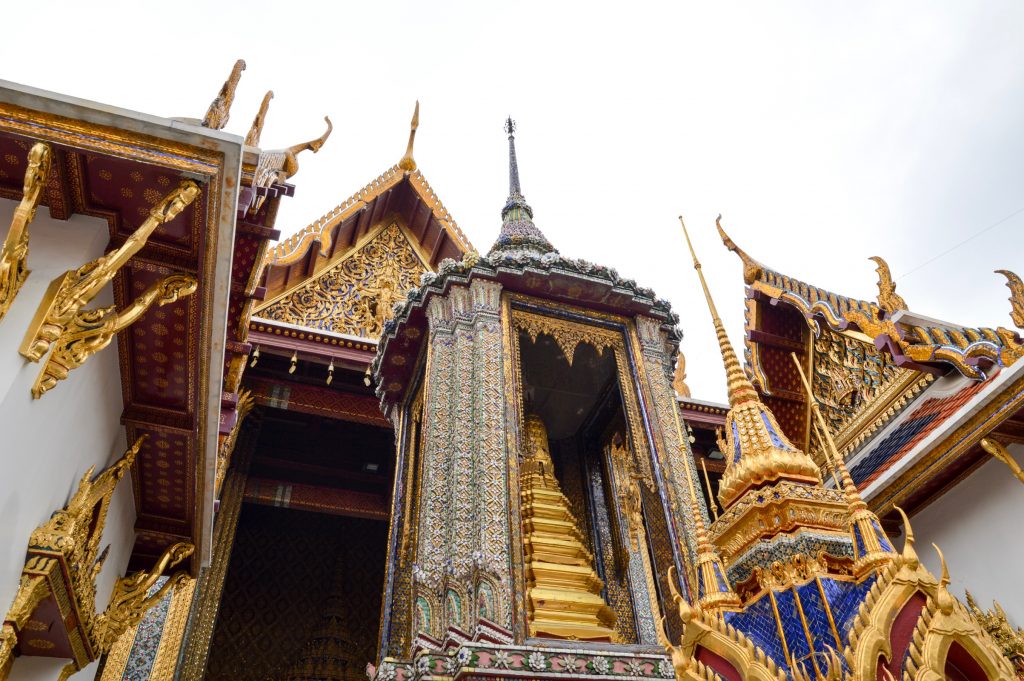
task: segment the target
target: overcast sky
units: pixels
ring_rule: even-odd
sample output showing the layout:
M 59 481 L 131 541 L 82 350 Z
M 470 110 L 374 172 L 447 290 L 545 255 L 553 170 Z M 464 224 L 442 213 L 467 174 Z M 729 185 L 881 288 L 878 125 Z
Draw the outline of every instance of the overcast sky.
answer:
M 396 162 L 404 151 L 414 99 L 422 102 L 415 156 L 420 168 L 477 249 L 485 253 L 496 235 L 507 188 L 506 114 L 515 117 L 522 186 L 540 227 L 562 253 L 610 265 L 671 301 L 681 318 L 690 385 L 696 398 L 724 401 L 724 376 L 707 312 L 675 216 L 684 214 L 734 344 L 742 344 L 743 288 L 739 260 L 720 245 L 713 220 L 720 211 L 731 237 L 750 254 L 775 269 L 848 296 L 875 298 L 874 254 L 889 260 L 900 293 L 915 312 L 968 325 L 1010 326 L 1008 294 L 996 267 L 1024 272 L 1024 211 L 992 227 L 1024 206 L 1024 3 L 1011 2 L 491 3 L 392 2 L 332 3 L 327 9 L 300 2 L 178 2 L 173 4 L 20 2 L 4 8 L 8 30 L 0 47 L 5 79 L 156 115 L 202 117 L 237 57 L 247 61 L 227 130 L 244 136 L 265 90 L 275 90 L 261 146 L 285 146 L 319 136 L 327 113 L 336 129 L 319 155 L 303 154 L 295 197 L 284 202 L 277 225 L 287 235 L 326 212 Z M 932 259 L 988 227 L 982 235 L 942 257 Z

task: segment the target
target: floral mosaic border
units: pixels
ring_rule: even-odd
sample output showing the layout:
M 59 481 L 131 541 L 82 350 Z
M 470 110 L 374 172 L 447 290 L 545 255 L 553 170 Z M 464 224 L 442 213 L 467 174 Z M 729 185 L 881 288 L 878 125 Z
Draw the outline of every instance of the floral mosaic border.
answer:
M 481 644 L 466 644 L 450 653 L 432 651 L 419 653 L 412 664 L 386 659 L 375 672 L 372 681 L 434 681 L 467 679 L 485 676 L 489 678 L 512 678 L 555 679 L 569 677 L 584 677 L 594 679 L 671 679 L 675 674 L 671 661 L 663 655 L 622 650 L 597 651 L 578 649 L 542 648 Z

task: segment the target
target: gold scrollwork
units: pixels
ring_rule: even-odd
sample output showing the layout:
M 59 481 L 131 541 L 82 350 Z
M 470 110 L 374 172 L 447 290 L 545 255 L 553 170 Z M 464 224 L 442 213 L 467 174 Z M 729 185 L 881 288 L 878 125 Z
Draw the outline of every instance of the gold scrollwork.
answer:
M 345 257 L 326 268 L 313 279 L 292 289 L 257 309 L 255 314 L 261 317 L 333 332 L 375 338 L 379 335 L 385 321 L 392 316 L 394 304 L 402 300 L 407 290 L 416 286 L 420 276 L 427 268 L 398 222 L 392 222 L 380 230 Z
M 566 321 L 551 317 L 519 311 L 514 311 L 513 320 L 516 328 L 525 332 L 535 342 L 540 334 L 551 335 L 571 366 L 576 348 L 582 343 L 590 344 L 601 354 L 608 348 L 613 349 L 622 342 L 621 334 L 615 331 Z
M 50 170 L 52 155 L 51 148 L 46 143 L 38 142 L 30 150 L 28 156 L 28 166 L 25 173 L 22 200 L 15 209 L 10 228 L 0 252 L 0 321 L 5 316 L 29 273 L 26 262 L 29 248 L 29 237 L 28 226 L 34 218 L 37 206 L 42 194 L 42 190 Z
M 200 192 L 199 186 L 191 180 L 185 180 L 152 209 L 148 218 L 119 248 L 74 270 L 70 270 L 52 281 L 29 328 L 20 350 L 21 355 L 34 362 L 39 361 L 75 320 L 78 314 L 137 252 L 141 250 L 157 227 L 172 220 L 194 201 Z
M 197 278 L 188 274 L 175 274 L 164 278 L 152 285 L 122 311 L 116 311 L 114 306 L 78 311 L 68 323 L 55 342 L 53 351 L 47 359 L 32 389 L 32 396 L 37 399 L 67 377 L 70 371 L 81 366 L 88 358 L 106 347 L 118 332 L 128 327 L 138 319 L 153 305 L 162 306 L 194 293 L 198 286 Z

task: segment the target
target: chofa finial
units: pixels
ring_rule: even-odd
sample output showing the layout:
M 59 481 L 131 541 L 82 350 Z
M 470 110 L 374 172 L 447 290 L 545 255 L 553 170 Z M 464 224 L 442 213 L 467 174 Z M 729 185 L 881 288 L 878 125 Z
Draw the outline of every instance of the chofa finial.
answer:
M 1018 275 L 1011 271 L 1001 269 L 994 272 L 1002 274 L 1007 278 L 1006 286 L 1011 290 L 1011 295 L 1009 299 L 1011 303 L 1011 319 L 1018 328 L 1024 329 L 1024 282 Z
M 419 103 L 417 99 L 415 106 L 414 113 L 410 125 L 410 133 L 406 152 L 398 164 L 401 169 L 408 172 L 416 171 L 417 165 L 413 156 L 414 141 L 419 122 Z
M 268 90 L 265 94 L 258 111 L 248 132 L 244 142 L 246 146 L 258 147 L 260 140 L 270 102 L 273 98 L 274 94 L 272 90 Z
M 879 276 L 878 287 L 879 291 L 878 296 L 878 303 L 880 308 L 886 312 L 891 314 L 899 310 L 907 310 L 907 305 L 903 298 L 895 292 L 895 284 L 892 278 L 890 269 L 886 261 L 879 256 L 873 256 L 869 259 L 873 261 L 879 266 L 875 269 Z
M 224 128 L 229 119 L 230 109 L 234 99 L 236 89 L 241 76 L 241 72 L 245 70 L 246 64 L 244 60 L 238 59 L 235 63 L 229 76 L 216 97 L 211 104 L 201 124 L 205 127 L 216 130 L 220 130 Z

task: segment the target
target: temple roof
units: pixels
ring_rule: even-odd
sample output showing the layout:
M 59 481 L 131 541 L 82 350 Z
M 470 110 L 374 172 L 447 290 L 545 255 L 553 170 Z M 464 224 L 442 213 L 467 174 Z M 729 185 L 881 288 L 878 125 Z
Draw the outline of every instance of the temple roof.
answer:
M 419 170 L 406 171 L 397 164 L 303 229 L 281 242 L 268 253 L 264 261 L 267 298 L 271 299 L 314 276 L 341 257 L 374 227 L 390 216 L 395 216 L 405 225 L 425 254 L 430 267 L 435 269 L 444 258 L 458 259 L 473 247 Z
M 718 223 L 718 229 L 724 244 L 739 256 L 743 264 L 744 282 L 754 290 L 772 299 L 785 301 L 795 307 L 812 323 L 821 318 L 834 330 L 859 332 L 878 347 L 889 351 L 898 366 L 940 374 L 952 367 L 968 378 L 985 379 L 993 366 L 1008 366 L 1024 355 L 1024 344 L 1016 331 L 1004 328 L 972 328 L 931 319 L 909 312 L 902 298 L 897 295 L 887 266 L 881 258 L 872 258 L 879 266 L 879 303 L 839 295 L 770 269 L 752 258 L 734 243 Z M 1008 278 L 1013 292 L 1014 276 L 1011 272 Z

